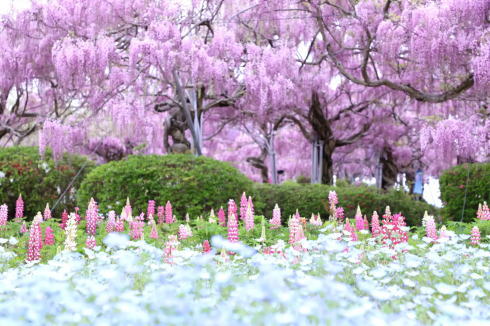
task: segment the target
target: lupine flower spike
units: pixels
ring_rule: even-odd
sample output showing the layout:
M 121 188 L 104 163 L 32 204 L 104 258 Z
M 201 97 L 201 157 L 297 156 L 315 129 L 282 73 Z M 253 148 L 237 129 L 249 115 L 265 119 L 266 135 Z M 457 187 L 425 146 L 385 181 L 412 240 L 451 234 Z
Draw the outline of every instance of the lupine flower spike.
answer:
M 150 238 L 154 239 L 158 239 L 159 237 L 156 225 L 157 224 L 153 221 L 151 230 L 150 234 Z
M 16 202 L 16 208 L 15 217 L 16 221 L 20 221 L 24 216 L 24 202 L 20 193 L 19 196 Z
M 480 232 L 478 226 L 474 226 L 471 231 L 471 244 L 474 245 L 479 245 L 480 243 Z
M 171 224 L 174 222 L 172 206 L 170 202 L 171 201 L 167 201 L 165 208 L 165 223 L 167 224 Z
M 26 224 L 24 221 L 23 224 L 22 224 L 20 229 L 20 233 L 26 233 L 28 231 L 27 228 Z
M 253 213 L 251 200 L 249 200 L 247 206 L 247 208 L 245 216 L 245 227 L 246 231 L 249 231 L 254 229 L 254 215 Z
M 428 216 L 425 222 L 426 234 L 427 237 L 435 241 L 436 239 L 437 241 L 437 233 L 435 221 L 433 216 Z
M 7 224 L 8 214 L 8 206 L 5 204 L 4 204 L 0 206 L 0 228 L 4 228 Z
M 106 232 L 109 233 L 115 231 L 116 225 L 116 220 L 115 213 L 114 211 L 110 211 L 108 214 L 108 217 L 106 225 Z
M 211 251 L 211 247 L 208 240 L 204 240 L 202 247 L 203 245 L 203 253 L 209 253 Z
M 93 235 L 89 235 L 86 240 L 86 242 L 85 244 L 87 248 L 92 249 L 96 247 L 96 240 L 94 236 Z
M 158 206 L 157 212 L 158 220 L 158 224 L 163 224 L 165 220 L 165 210 L 164 206 Z
M 149 220 L 150 216 L 155 216 L 155 202 L 154 200 L 150 200 L 148 201 L 147 212 L 147 217 Z
M 209 217 L 208 222 L 214 224 L 216 223 L 216 217 L 215 213 L 213 209 L 211 209 Z
M 355 226 L 357 230 L 363 230 L 364 228 L 364 221 L 361 210 L 359 205 L 358 204 L 357 209 L 355 216 Z
M 227 225 L 228 229 L 228 241 L 233 242 L 237 242 L 239 241 L 238 228 L 238 222 L 236 217 L 235 214 L 233 214 L 229 217 Z
M 276 229 L 280 227 L 281 225 L 281 211 L 277 203 L 276 202 L 274 209 L 273 208 L 272 218 L 270 221 L 271 226 L 269 227 L 272 229 Z
M 225 213 L 222 207 L 220 207 L 220 210 L 218 212 L 218 219 L 219 225 L 224 227 L 225 225 L 226 227 L 226 220 Z
M 28 246 L 27 257 L 26 261 L 37 261 L 41 259 L 41 229 L 38 221 L 36 221 L 32 223 L 30 230 Z
M 75 251 L 76 249 L 76 244 L 77 226 L 76 215 L 73 213 L 71 213 L 68 220 L 67 225 L 65 229 L 66 238 L 64 243 L 65 245 L 64 249 L 70 251 Z
M 48 220 L 51 219 L 52 215 L 51 217 L 51 211 L 49 205 L 49 203 L 47 203 L 45 208 L 43 218 L 44 216 L 44 220 Z
M 65 209 L 62 213 L 61 218 L 62 222 L 61 220 L 60 228 L 64 230 L 65 230 L 66 226 L 67 226 L 68 218 L 69 218 L 68 214 L 66 210 Z
M 247 197 L 245 192 L 244 191 L 241 197 L 240 204 L 240 220 L 244 221 L 245 220 L 248 206 L 248 202 Z
M 374 211 L 372 216 L 371 225 L 371 229 L 372 237 L 376 237 L 380 234 L 381 230 L 379 222 L 379 217 L 377 212 L 375 211 Z
M 45 242 L 44 240 L 45 245 L 54 245 L 55 242 L 54 235 L 53 231 L 51 227 L 47 226 L 45 230 Z

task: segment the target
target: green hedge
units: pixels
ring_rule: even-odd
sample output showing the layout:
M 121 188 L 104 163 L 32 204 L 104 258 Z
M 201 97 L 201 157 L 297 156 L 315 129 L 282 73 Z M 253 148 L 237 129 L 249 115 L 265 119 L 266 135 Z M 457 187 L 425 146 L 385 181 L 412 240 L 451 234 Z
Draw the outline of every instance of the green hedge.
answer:
M 216 209 L 227 204 L 229 198 L 239 199 L 243 191 L 250 192 L 253 182 L 229 164 L 206 157 L 181 154 L 179 155 L 151 155 L 131 156 L 121 161 L 114 161 L 97 167 L 85 178 L 77 195 L 78 204 L 85 209 L 91 197 L 94 197 L 102 211 L 113 209 L 119 213 L 123 207 L 127 197 L 129 197 L 132 205 L 134 214 L 145 211 L 149 200 L 155 200 L 157 205 L 164 205 L 167 201 L 171 202 L 176 216 L 181 220 L 187 211 L 192 217 L 203 214 L 212 208 Z
M 440 180 L 441 199 L 445 207 L 442 210 L 443 217 L 448 220 L 461 221 L 466 191 L 466 204 L 464 208 L 463 222 L 471 222 L 475 218 L 479 203 L 486 201 L 490 204 L 490 163 L 477 163 L 473 164 L 463 164 L 447 170 L 441 175 Z M 468 184 L 466 184 L 468 178 Z
M 75 155 L 64 155 L 62 159 L 57 162 L 52 161 L 51 152 L 48 150 L 45 155 L 45 160 L 40 157 L 37 147 L 10 147 L 0 149 L 0 190 L 0 203 L 6 203 L 9 207 L 9 217 L 13 217 L 15 213 L 15 203 L 19 195 L 22 194 L 25 206 L 24 214 L 29 220 L 39 211 L 43 211 L 47 202 L 52 207 L 55 202 L 70 183 L 73 178 L 83 165 L 87 164 L 73 184 L 73 189 L 77 189 L 85 174 L 92 169 L 95 165 L 84 157 Z M 59 205 L 64 208 L 73 209 L 76 203 L 74 194 L 69 190 Z
M 323 219 L 328 218 L 328 194 L 330 190 L 335 190 L 339 198 L 339 206 L 343 207 L 347 217 L 353 218 L 358 204 L 361 208 L 362 212 L 370 218 L 374 209 L 382 215 L 386 206 L 390 206 L 392 213 L 396 213 L 401 212 L 406 218 L 407 224 L 412 225 L 419 225 L 423 216 L 425 210 L 434 215 L 438 215 L 438 210 L 434 207 L 426 203 L 412 200 L 410 196 L 402 192 L 396 191 L 381 191 L 373 187 L 361 186 L 357 187 L 353 186 L 333 187 L 325 185 L 313 184 L 304 184 L 287 183 L 279 185 L 259 184 L 254 185 L 254 193 L 256 212 L 270 218 L 275 204 L 278 203 L 282 211 L 282 217 L 292 215 L 298 209 L 301 215 L 309 218 L 312 213 L 320 213 Z

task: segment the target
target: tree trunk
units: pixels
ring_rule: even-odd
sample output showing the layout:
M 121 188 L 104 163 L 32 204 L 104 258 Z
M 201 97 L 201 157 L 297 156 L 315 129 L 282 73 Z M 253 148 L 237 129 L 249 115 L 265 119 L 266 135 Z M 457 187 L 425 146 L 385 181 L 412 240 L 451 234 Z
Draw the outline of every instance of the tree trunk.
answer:
M 267 151 L 266 149 L 262 149 L 260 156 L 256 157 L 248 157 L 246 160 L 249 164 L 255 168 L 259 169 L 260 171 L 261 178 L 263 183 L 269 183 L 269 176 L 268 167 L 266 163 L 265 162 L 267 155 Z
M 334 142 L 331 142 L 325 141 L 323 150 L 322 163 L 322 181 L 321 179 L 322 184 L 334 185 L 333 184 L 333 161 L 332 157 L 335 147 Z
M 164 147 L 168 153 L 186 153 L 190 152 L 191 148 L 191 143 L 186 139 L 185 132 L 188 127 L 184 116 L 180 109 L 171 110 L 170 115 L 167 119 L 164 124 Z M 170 138 L 172 141 L 172 145 L 170 145 Z
M 382 182 L 381 184 L 382 188 L 386 190 L 392 188 L 395 184 L 397 179 L 398 169 L 394 161 L 393 155 L 391 149 L 385 148 L 384 152 L 380 159 L 382 166 Z

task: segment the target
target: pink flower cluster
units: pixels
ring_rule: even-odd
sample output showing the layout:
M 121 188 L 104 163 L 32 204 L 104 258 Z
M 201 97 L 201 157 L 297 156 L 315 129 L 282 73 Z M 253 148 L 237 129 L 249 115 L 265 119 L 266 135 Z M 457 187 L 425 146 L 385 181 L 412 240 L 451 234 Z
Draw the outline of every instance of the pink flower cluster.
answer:
M 480 243 L 480 231 L 478 227 L 479 226 L 474 226 L 471 231 L 471 244 L 474 245 L 479 245 Z
M 271 226 L 269 227 L 272 229 L 276 229 L 280 227 L 281 225 L 281 211 L 277 203 L 273 209 L 272 218 L 270 221 Z
M 489 207 L 485 201 L 482 206 L 481 203 L 478 208 L 477 214 L 477 218 L 481 220 L 490 220 L 490 211 Z
M 238 222 L 235 214 L 231 214 L 228 219 L 227 230 L 227 235 L 228 241 L 233 242 L 237 242 L 239 241 L 238 228 Z
M 20 193 L 19 196 L 17 200 L 16 201 L 16 206 L 15 219 L 18 220 L 22 219 L 24 216 L 24 202 Z
M 386 212 L 383 216 L 381 231 L 382 236 L 382 243 L 390 246 L 391 247 L 400 243 L 408 241 L 408 233 L 403 228 L 407 226 L 404 220 L 404 217 L 400 214 L 391 215 L 389 207 L 387 207 Z
M 98 219 L 98 209 L 95 201 L 92 197 L 91 199 L 88 206 L 86 214 L 86 231 L 88 235 L 92 235 L 95 236 Z
M 175 221 L 173 213 L 172 206 L 170 202 L 171 201 L 167 201 L 165 208 L 165 223 L 167 224 L 171 224 Z
M 219 225 L 224 227 L 225 225 L 226 227 L 226 220 L 225 213 L 222 207 L 220 207 L 220 210 L 218 212 L 218 221 Z
M 39 220 L 35 219 L 32 224 L 30 229 L 28 247 L 27 257 L 27 261 L 37 261 L 41 259 L 42 238 L 40 222 Z
M 189 225 L 180 224 L 179 226 L 178 237 L 179 240 L 184 240 L 192 236 L 192 231 Z
M 0 206 L 0 228 L 2 228 L 6 226 L 8 217 L 8 206 L 5 204 L 4 204 Z

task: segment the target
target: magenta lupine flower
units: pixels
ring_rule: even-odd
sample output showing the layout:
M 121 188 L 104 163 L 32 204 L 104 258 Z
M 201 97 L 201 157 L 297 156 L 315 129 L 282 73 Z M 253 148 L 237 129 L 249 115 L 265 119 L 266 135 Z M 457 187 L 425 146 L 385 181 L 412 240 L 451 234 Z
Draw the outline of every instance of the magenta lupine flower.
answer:
M 235 215 L 235 217 L 239 216 L 237 214 L 237 207 L 234 200 L 232 199 L 230 199 L 228 203 L 228 220 L 233 215 Z
M 252 198 L 250 195 L 248 198 L 248 203 L 251 207 L 252 213 L 253 216 L 254 214 L 254 205 L 252 199 Z
M 364 228 L 364 220 L 359 206 L 357 206 L 357 209 L 355 217 L 355 226 L 357 230 L 363 230 Z
M 379 217 L 377 212 L 375 211 L 374 211 L 372 216 L 371 225 L 371 229 L 372 237 L 377 237 L 381 232 L 381 230 L 379 222 Z
M 80 223 L 81 219 L 81 217 L 78 212 L 79 212 L 79 207 L 75 207 L 75 215 L 77 224 Z
M 207 253 L 211 251 L 211 247 L 208 240 L 204 240 L 202 247 L 203 245 L 203 253 Z
M 298 237 L 297 233 L 299 232 L 300 224 L 299 219 L 298 219 L 294 217 L 289 220 L 289 241 L 288 241 L 291 245 L 295 243 Z
M 352 228 L 351 235 L 350 233 L 351 239 L 351 241 L 358 241 L 358 236 L 356 230 L 357 232 L 356 228 Z
M 272 219 L 270 221 L 271 227 L 269 228 L 273 229 L 276 229 L 280 227 L 281 225 L 281 211 L 277 203 L 276 203 L 275 207 L 274 207 L 272 215 L 273 215 Z
M 437 231 L 435 222 L 433 216 L 429 216 L 426 220 L 426 226 L 425 224 L 426 232 L 426 236 L 429 238 L 433 240 L 437 240 Z
M 26 224 L 24 221 L 23 224 L 22 224 L 20 229 L 20 233 L 26 233 L 28 231 L 27 228 Z
M 218 212 L 218 219 L 219 225 L 224 227 L 225 225 L 226 227 L 226 220 L 225 213 L 222 207 L 221 206 Z
M 45 230 L 45 237 L 44 244 L 47 245 L 54 245 L 55 242 L 54 235 L 53 231 L 51 227 L 47 226 Z
M 367 217 L 368 216 L 364 215 L 364 230 L 368 230 L 369 232 L 369 223 L 367 219 Z
M 254 215 L 252 209 L 251 198 L 248 202 L 245 218 L 245 227 L 246 231 L 249 231 L 254 229 Z
M 157 229 L 155 222 L 154 223 L 153 221 L 151 230 L 150 234 L 150 238 L 154 239 L 158 239 L 159 237 Z
M 335 215 L 335 219 L 339 221 L 343 221 L 345 216 L 344 215 L 344 211 L 343 207 L 338 207 L 337 209 L 336 207 Z
M 392 247 L 400 243 L 408 241 L 408 233 L 402 229 L 406 226 L 404 218 L 401 214 L 396 214 L 392 216 L 389 212 L 384 215 L 381 228 L 381 233 L 383 236 L 382 240 L 383 244 L 387 244 Z
M 22 219 L 24 216 L 24 202 L 20 193 L 19 196 L 16 202 L 16 206 L 15 219 L 18 220 Z
M 244 191 L 241 197 L 240 204 L 240 220 L 244 221 L 246 217 L 246 214 L 248 206 L 248 202 L 247 197 L 245 192 Z
M 344 227 L 344 230 L 350 233 L 352 233 L 353 232 L 353 228 L 351 224 L 350 225 L 350 220 L 348 219 L 346 219 Z
M 481 207 L 481 209 L 478 213 L 478 215 L 477 217 L 482 220 L 490 220 L 490 209 L 486 202 L 485 201 Z
M 86 242 L 85 244 L 87 248 L 91 249 L 95 248 L 97 244 L 96 245 L 96 240 L 94 236 L 93 235 L 89 235 L 86 240 Z
M 130 202 L 129 197 L 127 197 L 126 205 L 124 206 L 123 211 L 124 214 L 121 214 L 121 217 L 123 220 L 132 221 L 132 208 Z
M 232 214 L 228 219 L 227 228 L 228 234 L 227 232 L 228 240 L 228 241 L 233 242 L 237 242 L 239 241 L 238 228 L 238 222 L 235 214 Z
M 115 231 L 118 232 L 124 232 L 125 228 L 124 224 L 124 220 L 120 218 L 118 218 L 115 224 Z
M 172 224 L 174 221 L 173 213 L 172 208 L 172 206 L 170 202 L 171 201 L 167 201 L 165 208 L 165 223 L 168 224 Z
M 109 233 L 114 231 L 116 227 L 116 218 L 115 213 L 114 211 L 110 211 L 108 214 L 108 217 L 106 225 L 106 232 Z
M 42 244 L 41 235 L 41 229 L 39 223 L 40 222 L 33 222 L 30 229 L 27 256 L 27 261 L 36 261 L 41 259 L 41 242 Z
M 5 204 L 4 204 L 0 206 L 0 228 L 2 228 L 6 226 L 8 217 L 8 206 Z
M 139 240 L 142 238 L 143 234 L 144 225 L 145 225 L 144 221 L 138 220 L 134 220 L 129 223 L 130 227 L 130 235 L 131 239 L 135 240 Z
M 98 218 L 98 213 L 96 204 L 94 199 L 92 198 L 91 197 L 86 213 L 86 231 L 88 235 L 93 235 L 95 237 Z
M 190 228 L 188 225 L 181 224 L 179 225 L 178 238 L 180 240 L 184 240 L 188 238 L 193 235 L 192 234 Z
M 157 212 L 158 220 L 158 224 L 163 224 L 165 220 L 165 210 L 164 206 L 158 206 Z
M 49 205 L 49 203 L 47 203 L 44 211 L 43 218 L 45 221 L 51 219 L 52 215 L 51 216 L 51 211 Z
M 61 229 L 65 230 L 66 226 L 67 226 L 68 220 L 69 217 L 67 212 L 66 209 L 62 212 L 61 218 L 62 222 L 61 220 L 60 227 Z
M 474 245 L 479 245 L 480 243 L 480 232 L 478 226 L 474 226 L 471 231 L 471 244 Z
M 148 201 L 147 212 L 147 217 L 149 218 L 150 215 L 153 216 L 155 215 L 155 202 L 154 200 L 150 200 Z
M 336 191 L 329 191 L 328 200 L 331 207 L 334 206 L 336 206 L 338 203 L 338 197 Z

